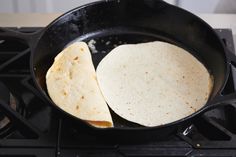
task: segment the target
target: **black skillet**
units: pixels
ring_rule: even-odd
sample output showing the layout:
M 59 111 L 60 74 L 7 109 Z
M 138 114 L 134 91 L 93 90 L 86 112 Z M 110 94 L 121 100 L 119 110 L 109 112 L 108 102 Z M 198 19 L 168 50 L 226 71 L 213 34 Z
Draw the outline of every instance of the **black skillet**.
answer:
M 118 117 L 117 115 L 113 116 L 115 127 L 106 129 L 99 129 L 91 127 L 86 127 L 97 133 L 104 135 L 112 135 L 113 138 L 117 137 L 122 139 L 139 138 L 146 137 L 157 138 L 166 137 L 169 133 L 195 119 L 203 113 L 218 106 L 232 103 L 236 98 L 236 94 L 224 95 L 221 94 L 227 82 L 231 65 L 236 63 L 236 57 L 229 52 L 212 28 L 202 20 L 196 16 L 184 10 L 166 3 L 160 0 L 110 0 L 105 1 L 101 1 L 85 5 L 74 9 L 66 13 L 55 20 L 40 32 L 33 34 L 23 34 L 1 28 L 1 32 L 6 32 L 5 37 L 23 38 L 29 45 L 32 50 L 31 59 L 30 63 L 32 76 L 39 91 L 42 95 L 48 101 L 51 106 L 55 108 L 66 117 L 70 117 L 81 124 L 81 126 L 88 126 L 78 118 L 72 116 L 59 108 L 52 102 L 47 93 L 45 82 L 45 75 L 48 69 L 52 64 L 55 56 L 67 45 L 74 40 L 82 40 L 87 42 L 94 38 L 96 47 L 99 53 L 92 53 L 93 62 L 96 67 L 102 58 L 113 48 L 118 45 L 126 43 L 136 43 L 159 40 L 168 42 L 179 46 L 186 49 L 202 62 L 207 68 L 214 78 L 214 84 L 212 92 L 207 104 L 198 111 L 187 117 L 168 124 L 154 127 L 142 127 L 125 121 Z

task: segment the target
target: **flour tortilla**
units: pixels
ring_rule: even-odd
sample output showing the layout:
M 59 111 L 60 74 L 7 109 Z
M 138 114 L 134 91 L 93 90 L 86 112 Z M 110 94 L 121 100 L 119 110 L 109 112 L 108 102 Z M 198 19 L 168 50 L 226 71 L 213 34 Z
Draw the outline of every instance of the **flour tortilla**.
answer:
M 92 125 L 98 127 L 112 127 L 113 123 L 111 117 L 108 107 L 102 95 L 97 83 L 96 77 L 96 73 L 93 65 L 91 56 L 90 52 L 86 43 L 82 42 L 76 42 L 66 48 L 60 53 L 56 56 L 53 64 L 48 71 L 46 77 L 46 82 L 49 95 L 55 104 L 59 106 L 63 110 L 81 119 L 85 120 Z
M 97 68 L 97 77 L 99 85 L 105 99 L 112 110 L 120 116 L 130 121 L 146 126 L 156 126 L 166 124 L 183 118 L 199 110 L 207 101 L 211 92 L 213 82 L 206 68 L 192 55 L 183 49 L 168 43 L 156 41 L 156 42 L 145 43 L 129 45 L 121 45 L 112 50 L 100 63 Z

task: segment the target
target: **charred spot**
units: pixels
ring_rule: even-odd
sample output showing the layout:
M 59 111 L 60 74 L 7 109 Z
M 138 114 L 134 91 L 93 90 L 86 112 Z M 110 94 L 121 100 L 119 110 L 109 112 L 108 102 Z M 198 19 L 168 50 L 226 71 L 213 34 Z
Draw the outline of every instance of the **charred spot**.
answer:
M 190 106 L 190 107 L 195 113 L 197 111 L 194 107 Z
M 74 59 L 74 60 L 78 60 L 79 57 L 77 55 Z
M 79 106 L 77 104 L 76 109 L 77 110 L 79 110 Z
M 72 79 L 73 78 L 73 74 L 71 70 L 69 73 L 69 78 Z
M 84 99 L 84 96 L 81 96 L 81 99 Z
M 67 94 L 67 92 L 65 91 L 63 91 L 63 95 L 66 96 Z

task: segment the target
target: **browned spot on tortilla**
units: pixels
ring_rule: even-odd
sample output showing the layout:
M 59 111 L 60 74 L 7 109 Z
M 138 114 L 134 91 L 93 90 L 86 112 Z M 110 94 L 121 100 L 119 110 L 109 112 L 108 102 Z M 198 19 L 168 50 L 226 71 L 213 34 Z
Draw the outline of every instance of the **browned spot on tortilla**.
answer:
M 191 105 L 190 108 L 194 111 L 195 111 L 193 107 Z
M 189 104 L 189 102 L 186 102 L 186 104 Z
M 80 48 L 80 51 L 83 52 L 85 50 L 82 48 Z
M 169 113 L 170 112 L 165 113 L 168 115 Z
M 65 91 L 63 91 L 63 95 L 66 96 L 67 94 L 67 92 Z
M 57 71 L 61 71 L 61 70 L 60 66 L 58 69 L 57 67 Z
M 145 74 L 148 74 L 148 72 L 145 72 Z
M 77 104 L 76 109 L 77 110 L 79 110 L 79 106 Z
M 84 99 L 84 96 L 81 96 L 81 99 Z
M 196 109 L 194 107 L 190 106 L 191 109 L 195 112 L 196 112 Z
M 73 74 L 71 70 L 69 73 L 69 78 L 72 79 L 73 78 Z
M 78 60 L 79 57 L 77 55 L 74 59 L 74 60 Z
M 183 74 L 182 78 L 184 79 L 185 77 Z

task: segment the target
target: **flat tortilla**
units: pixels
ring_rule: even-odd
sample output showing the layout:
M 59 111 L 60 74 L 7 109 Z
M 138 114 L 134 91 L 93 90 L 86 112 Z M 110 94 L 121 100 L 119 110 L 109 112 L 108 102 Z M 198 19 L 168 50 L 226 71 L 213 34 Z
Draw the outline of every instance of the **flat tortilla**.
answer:
M 112 50 L 99 64 L 97 68 L 97 77 L 99 85 L 105 99 L 112 110 L 120 116 L 130 121 L 146 126 L 156 126 L 166 124 L 180 119 L 192 114 L 201 108 L 207 101 L 211 92 L 213 82 L 207 70 L 202 63 L 189 53 L 183 49 L 168 43 L 156 41 L 156 42 L 145 43 L 129 45 L 121 45 Z
M 86 121 L 92 125 L 98 127 L 112 127 L 113 123 L 111 117 L 108 107 L 102 95 L 97 83 L 96 77 L 96 73 L 93 65 L 91 56 L 90 52 L 86 43 L 82 42 L 76 42 L 66 48 L 60 53 L 56 56 L 53 64 L 48 71 L 46 75 L 46 82 L 49 95 L 55 104 L 59 106 L 63 110 L 77 117 Z

